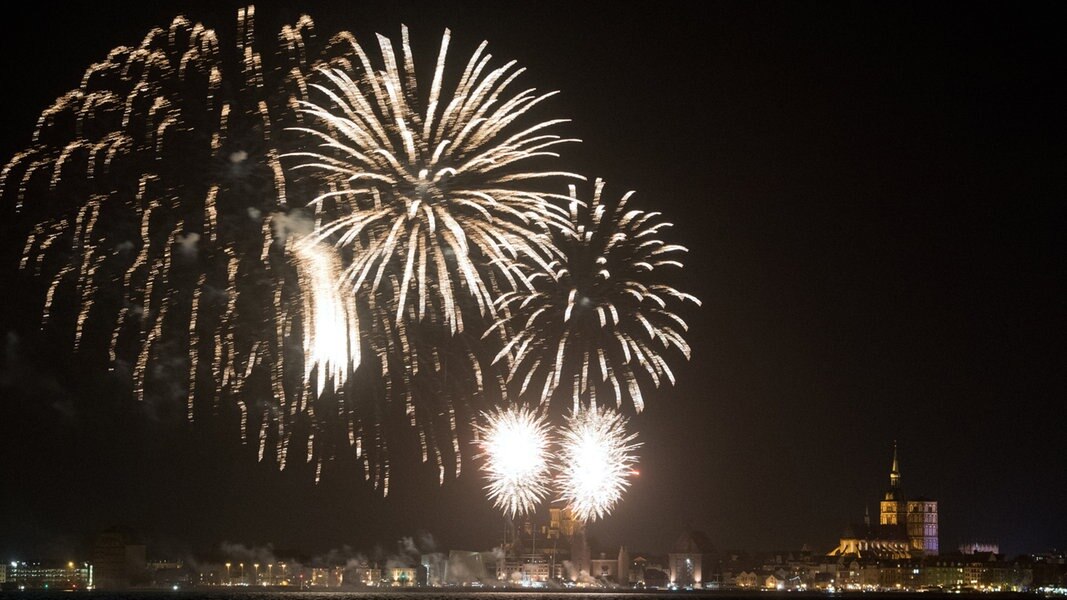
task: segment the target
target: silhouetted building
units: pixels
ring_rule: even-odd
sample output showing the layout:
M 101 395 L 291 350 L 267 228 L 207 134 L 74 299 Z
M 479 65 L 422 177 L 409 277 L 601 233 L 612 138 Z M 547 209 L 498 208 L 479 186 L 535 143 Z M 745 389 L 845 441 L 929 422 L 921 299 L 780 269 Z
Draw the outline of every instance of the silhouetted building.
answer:
M 98 535 L 95 541 L 93 551 L 94 589 L 111 591 L 128 589 L 132 583 L 144 583 L 146 568 L 146 549 L 144 545 L 132 543 L 129 535 L 117 529 L 112 529 Z
M 356 565 L 348 567 L 344 572 L 344 582 L 346 586 L 359 587 L 366 587 L 377 586 L 381 583 L 382 577 L 382 570 L 376 566 L 372 565 L 365 561 Z
M 670 582 L 669 575 L 665 570 L 654 568 L 648 568 L 644 570 L 643 579 L 643 583 L 645 588 L 665 588 Z
M 467 551 L 453 550 L 449 552 L 447 564 L 447 575 L 446 580 L 449 584 L 465 586 L 484 582 L 490 578 L 486 566 L 484 553 Z
M 434 587 L 439 587 L 445 585 L 448 567 L 448 559 L 443 553 L 437 552 L 435 553 L 422 554 L 420 558 L 420 563 L 426 572 L 426 580 L 423 585 Z
M 147 571 L 151 585 L 157 588 L 172 589 L 176 586 L 182 588 L 188 586 L 191 581 L 190 572 L 183 564 L 181 560 L 156 560 L 148 562 L 147 567 Z
M 591 559 L 590 564 L 590 575 L 594 578 L 605 582 L 614 583 L 618 583 L 619 579 L 619 561 L 617 557 L 609 558 L 606 553 L 600 553 L 598 558 Z
M 570 560 L 571 564 L 571 573 L 568 574 L 568 578 L 572 580 L 577 581 L 591 574 L 591 551 L 588 542 L 584 525 L 579 525 L 574 529 L 574 533 L 571 537 Z
M 617 572 L 618 582 L 624 585 L 628 585 L 634 581 L 632 570 L 632 564 L 628 550 L 626 546 L 620 546 L 617 561 Z
M 687 531 L 678 538 L 669 556 L 669 575 L 671 584 L 680 587 L 703 587 L 705 582 L 705 575 L 709 573 L 714 563 L 711 555 L 713 551 L 710 541 L 703 532 L 695 531 Z

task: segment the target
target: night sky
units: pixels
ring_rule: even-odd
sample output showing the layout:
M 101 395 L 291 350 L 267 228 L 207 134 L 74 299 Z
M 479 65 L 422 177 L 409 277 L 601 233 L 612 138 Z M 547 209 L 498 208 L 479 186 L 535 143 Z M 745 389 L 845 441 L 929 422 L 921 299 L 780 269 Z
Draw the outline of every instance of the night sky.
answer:
M 674 240 L 688 247 L 687 287 L 705 302 L 691 317 L 692 362 L 676 367 L 679 385 L 649 393 L 648 409 L 633 420 L 642 438 L 641 475 L 615 514 L 589 530 L 611 555 L 621 542 L 638 551 L 665 552 L 685 528 L 703 529 L 719 549 L 832 549 L 846 524 L 877 508 L 897 439 L 905 491 L 939 500 L 942 550 L 966 541 L 993 541 L 1009 554 L 1067 546 L 1067 481 L 1064 295 L 1064 172 L 1062 68 L 1067 48 L 1051 4 L 1027 3 L 1024 14 L 999 5 L 717 3 L 690 9 L 657 3 L 629 10 L 547 3 L 433 4 L 386 2 L 293 4 L 256 7 L 261 42 L 306 11 L 323 35 L 347 28 L 370 47 L 373 32 L 398 37 L 401 22 L 410 26 L 418 65 L 431 65 L 444 26 L 453 29 L 452 66 L 485 38 L 494 56 L 526 66 L 526 83 L 563 92 L 551 101 L 551 113 L 574 119 L 568 130 L 585 141 L 565 153 L 573 170 L 606 178 L 616 193 L 631 189 L 675 223 Z M 402 457 L 394 465 L 394 488 L 384 501 L 356 477 L 337 470 L 314 486 L 310 467 L 278 470 L 256 461 L 254 446 L 243 447 L 231 422 L 186 424 L 178 412 L 154 404 L 138 405 L 103 373 L 87 382 L 66 350 L 35 330 L 39 313 L 20 300 L 11 262 L 24 241 L 4 225 L 2 241 L 0 336 L 0 559 L 84 555 L 93 534 L 116 523 L 143 532 L 152 556 L 211 551 L 223 541 L 260 544 L 312 554 L 347 545 L 365 549 L 426 531 L 444 548 L 488 548 L 498 543 L 503 521 L 484 498 L 475 469 L 439 488 L 435 470 Z M 0 21 L 4 90 L 0 155 L 4 161 L 29 143 L 37 115 L 114 46 L 138 43 L 151 26 L 166 26 L 177 12 L 218 29 L 224 44 L 233 43 L 236 4 L 163 2 L 124 11 L 96 3 L 62 9 L 34 3 Z

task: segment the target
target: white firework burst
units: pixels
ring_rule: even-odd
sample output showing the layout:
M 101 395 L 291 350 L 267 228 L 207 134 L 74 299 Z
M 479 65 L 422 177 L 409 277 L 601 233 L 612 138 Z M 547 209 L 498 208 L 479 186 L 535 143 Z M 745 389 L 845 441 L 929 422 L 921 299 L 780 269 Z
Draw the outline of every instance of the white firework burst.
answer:
M 524 289 L 531 287 L 518 260 L 545 264 L 554 253 L 549 228 L 566 226 L 566 216 L 549 184 L 561 177 L 584 179 L 573 173 L 538 169 L 539 158 L 556 157 L 555 146 L 574 141 L 548 132 L 565 119 L 552 119 L 521 126 L 524 115 L 557 92 L 537 93 L 532 88 L 513 94 L 510 86 L 522 72 L 512 61 L 494 69 L 487 67 L 491 58 L 483 41 L 468 62 L 451 95 L 443 94 L 445 61 L 451 33 L 445 31 L 425 106 L 418 93 L 412 55 L 404 27 L 399 60 L 388 37 L 378 36 L 383 65 L 375 66 L 355 39 L 349 40 L 358 59 L 354 72 L 333 68 L 319 70 L 324 83 L 311 85 L 325 99 L 321 104 L 301 102 L 303 112 L 313 118 L 315 126 L 295 128 L 320 143 L 318 151 L 287 154 L 321 176 L 326 190 L 310 204 L 331 214 L 313 235 L 355 251 L 344 277 L 356 289 L 389 297 L 397 323 L 409 316 L 445 323 L 452 333 L 463 330 L 462 304 L 471 297 L 481 315 L 492 315 L 499 288 Z
M 515 332 L 495 359 L 509 364 L 509 381 L 520 382 L 520 396 L 528 389 L 538 390 L 542 403 L 549 401 L 559 386 L 569 384 L 574 411 L 583 395 L 595 404 L 598 390 L 613 397 L 617 406 L 628 395 L 636 411 L 642 411 L 644 402 L 638 374 L 643 373 L 656 388 L 665 380 L 673 384 L 676 378 L 667 363 L 666 352 L 672 349 L 689 359 L 690 348 L 683 335 L 688 325 L 675 310 L 687 301 L 699 305 L 698 299 L 669 285 L 671 271 L 683 268 L 678 255 L 687 251 L 684 247 L 664 241 L 660 235 L 672 224 L 660 220 L 660 213 L 627 208 L 632 191 L 616 202 L 605 202 L 602 195 L 604 181 L 597 179 L 591 203 L 582 203 L 572 185 L 569 227 L 554 233 L 564 259 L 553 263 L 550 270 L 537 276 L 535 291 L 518 290 L 504 294 L 497 303 L 504 309 L 494 327 Z
M 484 464 L 483 470 L 488 483 L 485 488 L 495 507 L 512 517 L 533 511 L 547 496 L 550 473 L 548 450 L 551 443 L 548 425 L 544 417 L 525 407 L 495 410 L 482 416 L 486 423 L 477 427 L 480 437 L 478 444 Z
M 624 492 L 630 484 L 629 478 L 633 473 L 638 460 L 634 452 L 641 444 L 635 441 L 637 436 L 627 432 L 627 418 L 607 407 L 594 406 L 580 408 L 571 414 L 561 432 L 558 472 L 555 480 L 559 498 L 579 521 L 588 522 L 607 516 L 621 499 Z
M 185 416 L 191 421 L 229 406 L 239 412 L 241 437 L 258 444 L 260 460 L 272 453 L 279 468 L 288 464 L 295 428 L 288 425 L 308 411 L 300 381 L 286 381 L 290 359 L 300 354 L 288 351 L 288 326 L 303 319 L 284 245 L 275 236 L 277 217 L 291 208 L 279 153 L 282 124 L 297 122 L 289 102 L 292 90 L 303 87 L 303 74 L 324 55 L 316 50 L 300 51 L 316 38 L 312 21 L 305 17 L 281 31 L 270 53 L 280 76 L 265 84 L 263 64 L 254 33 L 254 8 L 238 9 L 235 63 L 224 50 L 224 37 L 179 15 L 167 27 L 151 29 L 137 45 L 117 47 L 85 71 L 80 84 L 42 113 L 31 144 L 0 169 L 0 201 L 26 237 L 19 266 L 29 279 L 44 283 L 19 293 L 38 295 L 43 326 L 65 336 L 78 360 L 104 368 L 129 363 L 133 396 L 142 401 L 185 380 Z M 329 457 L 316 447 L 316 459 Z
M 316 392 L 321 394 L 329 381 L 335 390 L 343 386 L 350 371 L 355 369 L 360 363 L 360 333 L 354 295 L 341 292 L 338 277 L 340 270 L 339 262 L 334 248 L 321 244 L 315 244 L 313 238 L 305 238 L 294 243 L 292 248 L 302 291 L 304 310 L 303 344 L 305 364 L 304 379 L 309 382 L 313 371 L 317 372 Z

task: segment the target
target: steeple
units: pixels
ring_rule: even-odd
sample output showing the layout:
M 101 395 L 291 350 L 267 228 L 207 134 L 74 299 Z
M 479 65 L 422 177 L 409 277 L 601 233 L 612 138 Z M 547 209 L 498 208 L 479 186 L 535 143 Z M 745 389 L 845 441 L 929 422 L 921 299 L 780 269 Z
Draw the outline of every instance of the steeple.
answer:
M 893 452 L 893 457 L 890 478 L 891 489 L 899 489 L 900 475 L 898 463 L 897 448 L 897 443 L 894 439 Z

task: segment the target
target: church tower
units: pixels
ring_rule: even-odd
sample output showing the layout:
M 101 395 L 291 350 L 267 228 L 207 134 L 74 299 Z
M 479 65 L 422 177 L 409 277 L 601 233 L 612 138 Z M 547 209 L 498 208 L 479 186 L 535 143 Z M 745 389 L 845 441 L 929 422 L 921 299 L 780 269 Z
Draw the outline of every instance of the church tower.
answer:
M 901 479 L 898 461 L 896 442 L 894 440 L 893 457 L 890 475 L 890 486 L 880 504 L 880 525 L 891 528 L 894 534 L 901 533 L 899 537 L 903 537 L 906 518 L 906 502 L 900 484 Z

